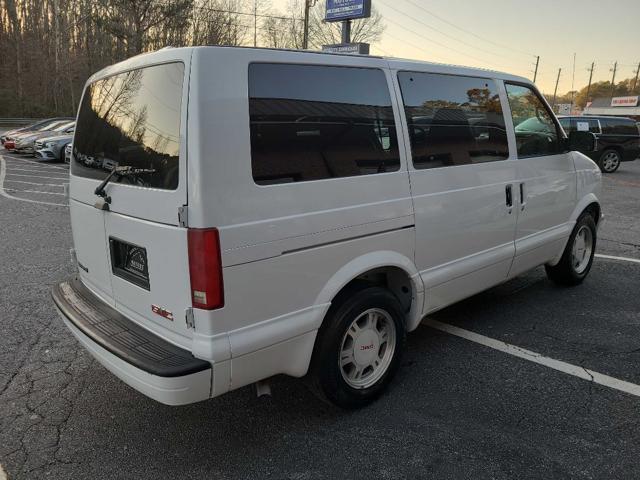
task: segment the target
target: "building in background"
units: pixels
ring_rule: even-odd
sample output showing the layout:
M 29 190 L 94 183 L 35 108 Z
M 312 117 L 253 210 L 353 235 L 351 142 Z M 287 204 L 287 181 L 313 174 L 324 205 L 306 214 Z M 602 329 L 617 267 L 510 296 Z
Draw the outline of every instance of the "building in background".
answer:
M 583 114 L 586 115 L 594 115 L 617 116 L 633 118 L 640 121 L 640 111 L 639 96 L 627 96 L 623 97 L 603 98 L 597 98 L 586 104 Z

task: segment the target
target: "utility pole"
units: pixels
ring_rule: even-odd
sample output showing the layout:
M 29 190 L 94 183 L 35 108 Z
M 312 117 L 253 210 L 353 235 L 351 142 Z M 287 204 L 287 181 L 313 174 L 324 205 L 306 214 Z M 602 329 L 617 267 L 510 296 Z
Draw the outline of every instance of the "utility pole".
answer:
M 309 31 L 309 24 L 310 8 L 315 5 L 315 0 L 305 0 L 304 16 L 304 20 L 303 45 L 302 47 L 304 50 L 308 49 Z
M 351 43 L 351 20 L 346 20 L 342 22 L 342 42 L 343 44 L 347 44 Z
M 587 90 L 586 101 L 589 102 L 590 100 L 590 92 L 592 81 L 595 63 L 596 62 L 592 62 L 591 66 L 590 70 L 589 68 L 590 74 L 589 81 Z
M 638 79 L 640 72 L 640 61 L 635 71 L 635 76 L 633 85 L 631 94 L 632 93 L 635 91 L 637 84 Z
M 537 78 L 538 69 L 539 65 L 540 58 L 539 54 L 536 58 L 536 61 L 534 74 L 533 83 L 535 83 Z
M 611 97 L 615 96 L 614 95 L 615 84 L 615 80 L 617 69 L 618 62 L 616 61 L 612 70 L 609 70 L 613 72 L 613 74 L 611 84 Z
M 554 93 L 553 102 L 552 108 L 555 109 L 557 94 L 558 86 L 562 68 L 559 68 L 556 82 L 555 87 Z
M 258 0 L 254 0 L 254 39 L 253 46 L 257 48 L 257 18 Z
M 574 52 L 573 60 L 572 77 L 571 94 L 571 98 L 570 115 L 573 111 L 573 109 L 574 103 L 576 90 L 575 92 L 575 79 L 576 57 L 576 53 Z

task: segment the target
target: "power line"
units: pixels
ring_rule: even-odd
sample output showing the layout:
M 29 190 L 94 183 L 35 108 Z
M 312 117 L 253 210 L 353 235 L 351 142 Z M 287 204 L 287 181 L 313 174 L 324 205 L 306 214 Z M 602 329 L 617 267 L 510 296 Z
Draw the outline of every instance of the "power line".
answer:
M 490 64 L 494 66 L 498 66 L 504 69 L 504 66 L 501 66 L 492 62 L 488 62 L 484 60 L 468 54 L 464 52 L 437 41 L 405 26 L 396 21 L 392 20 L 387 17 L 386 20 L 409 32 L 426 40 L 434 44 L 462 55 L 481 63 Z M 423 49 L 422 46 L 418 48 Z
M 501 54 L 482 48 L 460 39 L 441 30 L 427 23 L 396 8 L 390 5 L 385 2 L 379 2 L 387 7 L 408 18 L 448 38 L 480 51 L 502 58 L 505 57 Z
M 198 10 L 205 11 L 220 13 L 224 13 L 247 16 L 263 18 L 269 18 L 299 22 L 304 22 L 304 19 L 296 18 L 293 16 L 289 17 L 285 16 L 272 15 L 266 14 L 260 14 L 248 12 L 244 12 L 231 10 L 218 9 L 210 7 L 202 6 L 195 6 L 194 4 L 193 8 Z
M 428 51 L 422 47 L 415 44 L 406 40 L 402 39 L 387 32 L 384 34 L 396 40 L 412 47 L 416 49 L 426 53 L 430 56 L 434 55 L 435 56 L 440 58 L 442 61 L 442 63 L 446 63 L 446 60 L 441 56 Z
M 498 43 L 489 39 L 482 37 L 471 31 L 461 27 L 449 21 L 418 4 L 411 0 L 405 0 L 413 6 L 422 10 L 441 21 L 461 31 L 471 35 L 479 39 L 492 44 L 501 48 L 507 49 L 517 53 L 528 55 L 533 57 L 537 56 L 527 52 L 523 51 L 509 46 Z

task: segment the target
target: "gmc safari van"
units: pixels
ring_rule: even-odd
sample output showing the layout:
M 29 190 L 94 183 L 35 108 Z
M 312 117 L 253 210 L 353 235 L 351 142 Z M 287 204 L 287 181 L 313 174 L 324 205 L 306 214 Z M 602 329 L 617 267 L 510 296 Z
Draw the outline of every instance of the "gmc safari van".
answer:
M 159 402 L 175 405 L 199 402 L 280 374 L 306 378 L 318 395 L 346 409 L 361 406 L 377 397 L 387 387 L 399 365 L 407 334 L 427 315 L 543 264 L 554 283 L 576 286 L 588 275 L 596 248 L 601 172 L 589 158 L 572 150 L 594 149 L 593 134 L 576 131 L 567 139 L 547 103 L 527 79 L 489 71 L 383 58 L 244 48 L 200 47 L 162 50 L 107 67 L 88 80 L 78 113 L 70 169 L 70 208 L 77 276 L 54 287 L 53 298 L 67 327 L 101 364 L 129 385 Z

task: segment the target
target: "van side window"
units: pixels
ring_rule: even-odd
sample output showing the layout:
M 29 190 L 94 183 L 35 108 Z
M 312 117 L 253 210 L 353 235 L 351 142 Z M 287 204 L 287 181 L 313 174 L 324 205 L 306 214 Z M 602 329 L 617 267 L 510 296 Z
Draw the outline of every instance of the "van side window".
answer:
M 509 155 L 506 128 L 498 91 L 493 80 L 478 78 L 426 73 L 400 72 L 398 75 L 408 124 L 414 168 L 419 169 L 434 168 L 488 162 L 507 159 Z
M 382 70 L 361 68 L 281 64 L 250 64 L 249 69 L 249 93 L 252 169 L 254 181 L 260 185 L 269 185 L 391 172 L 399 170 L 400 165 L 398 141 L 387 80 Z
M 527 86 L 505 83 L 515 130 L 518 158 L 552 155 L 562 153 L 563 149 L 562 135 L 550 112 L 544 103 L 533 89 Z

